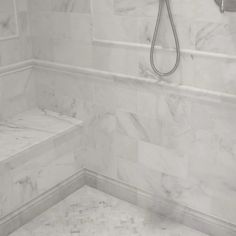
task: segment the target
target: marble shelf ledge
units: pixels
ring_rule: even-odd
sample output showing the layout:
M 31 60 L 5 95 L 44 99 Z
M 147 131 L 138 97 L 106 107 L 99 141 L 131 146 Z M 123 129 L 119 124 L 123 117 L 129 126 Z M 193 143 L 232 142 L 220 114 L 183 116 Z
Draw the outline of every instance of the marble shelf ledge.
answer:
M 31 155 L 26 155 L 38 148 L 39 153 L 41 150 L 40 145 L 46 144 L 51 141 L 57 138 L 70 133 L 71 132 L 76 131 L 82 126 L 82 122 L 80 120 L 76 119 L 56 113 L 51 111 L 38 109 L 34 109 L 21 113 L 8 120 L 4 121 L 0 121 L 0 165 L 9 164 L 12 166 L 21 164 L 28 160 L 21 160 L 23 159 L 32 158 Z

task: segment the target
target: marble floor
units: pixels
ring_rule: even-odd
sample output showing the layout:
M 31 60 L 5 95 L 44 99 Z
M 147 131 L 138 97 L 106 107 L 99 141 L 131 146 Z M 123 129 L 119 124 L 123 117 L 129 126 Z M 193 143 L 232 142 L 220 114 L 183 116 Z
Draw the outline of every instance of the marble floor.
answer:
M 64 200 L 30 222 L 9 236 L 93 236 L 164 236 L 208 236 L 204 234 L 177 223 L 173 222 L 166 218 L 162 218 L 155 215 L 150 212 L 106 194 L 90 187 L 85 186 Z

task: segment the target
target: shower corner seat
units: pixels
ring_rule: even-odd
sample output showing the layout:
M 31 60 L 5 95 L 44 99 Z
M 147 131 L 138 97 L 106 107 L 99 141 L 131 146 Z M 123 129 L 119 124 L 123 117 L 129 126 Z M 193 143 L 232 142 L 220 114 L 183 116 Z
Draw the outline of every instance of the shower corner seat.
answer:
M 27 207 L 34 209 L 34 205 L 38 205 L 38 202 L 45 202 L 45 195 L 51 203 L 50 194 L 54 191 L 58 191 L 56 198 L 63 198 L 63 193 L 59 187 L 68 179 L 72 179 L 78 187 L 78 177 L 74 177 L 83 169 L 82 158 L 79 157 L 79 145 L 82 132 L 82 123 L 80 120 L 56 113 L 51 111 L 39 109 L 32 109 L 17 115 L 5 121 L 0 121 L 0 231 L 4 236 L 13 230 L 19 227 L 35 214 L 37 213 L 22 215 Z M 37 206 L 36 211 L 44 210 L 42 206 Z M 64 189 L 71 187 L 67 185 Z M 54 199 L 55 202 L 61 199 Z M 70 189 L 65 191 L 70 192 Z

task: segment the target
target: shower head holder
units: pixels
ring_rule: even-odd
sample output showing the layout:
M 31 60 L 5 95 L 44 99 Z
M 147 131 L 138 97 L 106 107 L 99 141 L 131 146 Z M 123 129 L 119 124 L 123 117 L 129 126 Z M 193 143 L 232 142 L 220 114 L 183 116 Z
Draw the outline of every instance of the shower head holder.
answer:
M 236 12 L 236 0 L 215 0 L 216 3 L 219 7 L 221 12 L 224 13 L 226 11 L 232 12 Z

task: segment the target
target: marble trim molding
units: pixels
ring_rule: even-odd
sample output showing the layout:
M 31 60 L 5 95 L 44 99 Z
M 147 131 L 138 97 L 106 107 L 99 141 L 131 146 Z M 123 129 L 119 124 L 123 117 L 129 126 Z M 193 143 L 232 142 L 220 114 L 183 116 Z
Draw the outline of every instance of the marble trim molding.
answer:
M 0 219 L 0 228 L 1 236 L 6 236 L 28 222 L 35 217 L 62 200 L 85 185 L 92 187 L 123 200 L 127 201 L 131 203 L 151 210 L 171 219 L 173 219 L 181 223 L 210 235 L 219 236 L 225 235 L 230 236 L 236 236 L 236 226 L 213 216 L 209 216 L 202 213 L 156 196 L 152 196 L 151 194 L 124 183 L 89 170 L 87 169 L 80 169 L 78 172 L 54 187 L 8 215 Z
M 45 192 L 37 197 L 16 210 L 4 217 L 0 219 L 0 228 L 1 236 L 6 236 L 13 232 L 28 222 L 54 205 L 58 203 L 85 185 L 85 179 L 84 170 L 82 169 L 76 173 L 69 178 Z
M 122 74 L 108 72 L 94 69 L 76 66 L 49 61 L 40 60 L 32 59 L 9 65 L 0 67 L 0 77 L 5 75 L 14 73 L 25 70 L 37 68 L 45 70 L 53 71 L 57 72 L 73 74 L 80 74 L 90 76 L 93 78 L 101 79 L 116 80 L 126 80 L 131 81 L 135 83 L 147 83 L 152 84 L 161 88 L 169 92 L 179 95 L 191 98 L 225 105 L 236 106 L 236 95 L 229 94 L 225 93 L 196 88 L 188 86 L 171 84 L 163 81 L 158 81 L 154 79 L 134 76 Z
M 0 66 L 0 75 L 1 77 L 9 74 L 13 74 L 18 72 L 30 69 L 34 68 L 33 67 L 33 65 L 32 60 L 24 60 L 26 61 L 21 61 L 21 62 L 8 65 L 4 66 Z
M 103 46 L 122 48 L 130 48 L 137 49 L 150 50 L 150 45 L 147 44 L 133 43 L 118 41 L 114 41 L 98 39 L 94 38 L 93 41 L 93 43 L 94 45 Z M 186 49 L 182 49 L 181 52 L 181 54 L 193 55 L 203 57 L 208 57 L 221 59 L 225 59 L 236 60 L 236 55 L 231 55 L 220 53 L 214 53 L 205 51 L 201 51 Z M 154 47 L 158 50 L 161 50 L 171 52 L 175 52 L 175 49 L 173 48 L 164 48 L 160 46 L 159 46 Z
M 13 2 L 14 11 L 14 15 L 16 26 L 16 30 L 15 34 L 10 36 L 4 37 L 0 37 L 0 41 L 8 40 L 18 38 L 19 36 L 19 29 L 18 16 L 17 7 L 16 0 L 12 0 Z
M 159 81 L 151 78 L 147 78 L 128 75 L 108 72 L 94 69 L 75 66 L 48 61 L 36 60 L 32 60 L 34 68 L 39 68 L 48 70 L 53 71 L 65 73 L 80 74 L 91 76 L 93 78 L 101 79 L 118 80 L 127 80 L 131 81 L 135 83 L 150 83 L 163 89 L 169 92 L 179 95 L 184 96 L 195 99 L 200 99 L 200 100 L 212 102 L 220 104 L 227 104 L 232 106 L 236 106 L 236 95 L 233 95 L 225 93 L 206 90 L 182 85 L 178 85 L 167 83 L 163 81 Z

